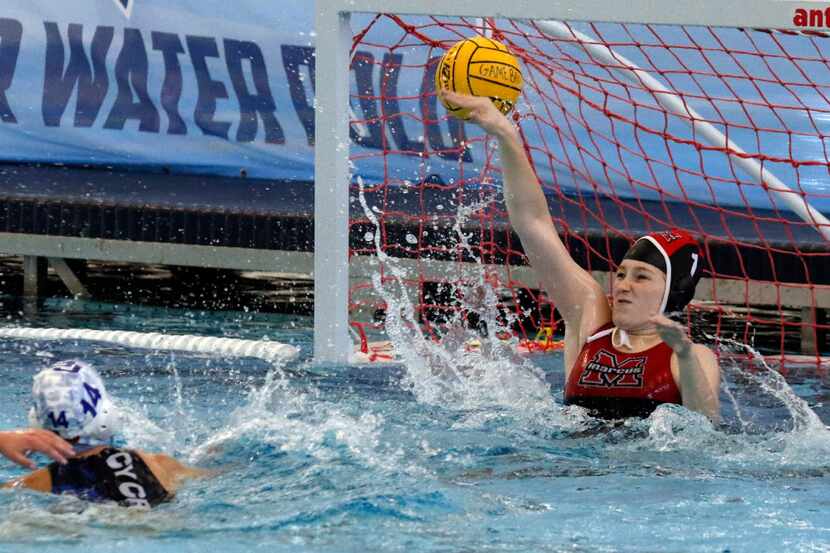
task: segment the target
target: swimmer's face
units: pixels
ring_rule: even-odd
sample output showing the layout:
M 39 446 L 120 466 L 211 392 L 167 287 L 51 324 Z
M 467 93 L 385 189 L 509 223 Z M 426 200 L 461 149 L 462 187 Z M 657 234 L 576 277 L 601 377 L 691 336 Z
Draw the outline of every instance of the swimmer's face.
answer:
M 648 321 L 650 317 L 658 313 L 661 304 L 666 283 L 665 274 L 654 266 L 637 260 L 627 259 L 623 260 L 614 276 L 614 282 L 612 300 L 612 318 L 615 325 L 626 330 L 635 330 L 649 325 Z

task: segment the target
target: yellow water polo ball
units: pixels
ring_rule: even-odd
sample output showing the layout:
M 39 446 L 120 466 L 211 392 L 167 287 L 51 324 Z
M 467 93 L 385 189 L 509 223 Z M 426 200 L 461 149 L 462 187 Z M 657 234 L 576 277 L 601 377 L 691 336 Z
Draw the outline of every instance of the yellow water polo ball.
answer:
M 436 69 L 435 78 L 436 90 L 442 89 L 475 96 L 489 97 L 500 111 L 506 115 L 512 110 L 522 90 L 523 79 L 519 62 L 502 43 L 486 37 L 479 35 L 456 42 L 443 56 Z M 469 110 L 455 106 L 442 100 L 442 103 L 449 113 L 461 119 L 469 119 Z

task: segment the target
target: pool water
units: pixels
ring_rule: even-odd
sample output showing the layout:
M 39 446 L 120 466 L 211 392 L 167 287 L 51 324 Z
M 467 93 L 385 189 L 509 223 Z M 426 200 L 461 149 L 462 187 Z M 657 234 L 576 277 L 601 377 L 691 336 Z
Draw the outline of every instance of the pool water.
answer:
M 451 371 L 441 351 L 418 367 L 317 367 L 310 365 L 311 319 L 284 316 L 201 312 L 54 301 L 33 324 L 41 326 L 100 328 L 269 339 L 295 343 L 303 349 L 303 357 L 285 367 L 272 367 L 263 361 L 144 351 L 92 343 L 8 341 L 2 343 L 0 428 L 25 426 L 32 374 L 54 360 L 78 356 L 96 365 L 126 416 L 125 441 L 133 447 L 170 453 L 187 462 L 217 470 L 212 477 L 184 484 L 175 500 L 151 511 L 88 504 L 74 498 L 17 491 L 0 491 L 0 552 L 195 551 L 666 551 L 830 551 L 830 384 L 826 375 L 808 371 L 793 373 L 791 388 L 767 371 L 725 367 L 724 425 L 716 428 L 702 417 L 675 407 L 661 408 L 648 419 L 612 426 L 561 406 L 562 356 L 555 354 L 524 359 L 497 352 L 490 355 L 450 352 Z M 0 481 L 24 474 L 24 470 L 0 460 Z

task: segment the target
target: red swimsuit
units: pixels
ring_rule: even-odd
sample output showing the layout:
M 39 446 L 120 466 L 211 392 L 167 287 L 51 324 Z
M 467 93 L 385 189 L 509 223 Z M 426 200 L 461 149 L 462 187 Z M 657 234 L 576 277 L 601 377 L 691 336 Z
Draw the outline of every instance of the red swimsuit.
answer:
M 564 399 L 566 405 L 579 405 L 590 410 L 594 416 L 610 419 L 624 418 L 633 416 L 646 417 L 661 403 L 682 404 L 682 398 L 671 372 L 672 349 L 662 342 L 644 351 L 633 353 L 621 352 L 613 346 L 612 339 L 613 324 L 608 323 L 591 336 L 583 346 L 565 385 Z

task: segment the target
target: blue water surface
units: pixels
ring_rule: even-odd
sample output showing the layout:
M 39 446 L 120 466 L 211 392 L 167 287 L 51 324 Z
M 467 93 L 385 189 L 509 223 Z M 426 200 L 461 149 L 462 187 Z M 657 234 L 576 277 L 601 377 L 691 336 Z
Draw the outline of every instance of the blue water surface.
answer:
M 54 302 L 33 324 L 40 326 L 102 328 L 271 339 L 294 343 L 304 350 L 300 360 L 279 368 L 259 360 L 147 351 L 93 343 L 2 341 L 0 428 L 25 426 L 32 374 L 52 361 L 78 356 L 97 365 L 125 416 L 124 441 L 134 448 L 167 452 L 186 462 L 216 470 L 211 477 L 186 483 L 173 501 L 150 511 L 88 504 L 74 498 L 19 491 L 0 490 L 0 552 L 221 551 L 621 551 L 625 552 L 764 551 L 825 551 L 830 549 L 830 386 L 827 375 L 799 372 L 795 392 L 764 370 L 725 369 L 724 425 L 716 428 L 703 418 L 678 407 L 661 408 L 647 420 L 608 425 L 561 406 L 562 360 L 560 353 L 526 359 L 507 355 L 485 359 L 456 354 L 457 365 L 449 372 L 427 367 L 317 367 L 310 365 L 311 321 L 307 318 Z M 26 472 L 0 460 L 0 481 Z

